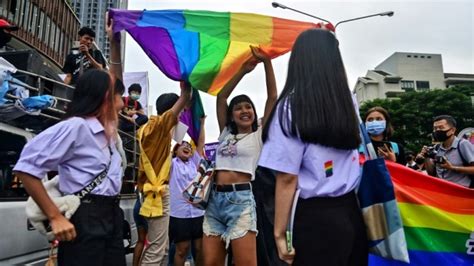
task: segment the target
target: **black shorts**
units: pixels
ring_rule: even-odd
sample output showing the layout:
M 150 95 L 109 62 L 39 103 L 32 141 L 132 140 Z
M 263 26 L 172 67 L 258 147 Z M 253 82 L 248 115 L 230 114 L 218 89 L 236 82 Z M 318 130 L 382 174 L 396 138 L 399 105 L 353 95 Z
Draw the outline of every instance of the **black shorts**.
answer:
M 202 230 L 203 223 L 203 216 L 200 217 L 192 218 L 182 218 L 170 217 L 169 230 L 169 237 L 171 242 L 178 243 L 184 241 L 189 241 L 198 239 L 203 237 L 203 228 Z

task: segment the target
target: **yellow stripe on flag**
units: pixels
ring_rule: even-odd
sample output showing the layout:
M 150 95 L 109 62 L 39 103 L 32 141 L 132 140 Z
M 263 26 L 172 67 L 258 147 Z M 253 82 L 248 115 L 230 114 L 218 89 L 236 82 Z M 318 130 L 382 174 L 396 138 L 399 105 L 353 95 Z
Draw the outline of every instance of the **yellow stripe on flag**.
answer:
M 434 207 L 405 203 L 398 203 L 404 226 L 413 227 L 431 228 L 440 230 L 464 233 L 468 233 L 469 234 L 474 231 L 474 215 L 466 215 L 450 213 Z

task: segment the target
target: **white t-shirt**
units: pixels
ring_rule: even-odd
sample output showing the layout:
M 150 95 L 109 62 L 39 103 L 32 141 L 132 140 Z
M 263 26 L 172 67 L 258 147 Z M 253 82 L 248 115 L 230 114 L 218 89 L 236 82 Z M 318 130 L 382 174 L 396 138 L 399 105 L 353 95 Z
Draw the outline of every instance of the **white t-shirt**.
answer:
M 221 134 L 219 138 L 219 143 L 216 154 L 216 170 L 225 170 L 246 173 L 251 175 L 251 180 L 255 180 L 255 172 L 262 148 L 262 129 L 260 126 L 255 132 L 249 133 L 237 134 L 235 135 L 230 133 L 230 130 L 226 127 Z

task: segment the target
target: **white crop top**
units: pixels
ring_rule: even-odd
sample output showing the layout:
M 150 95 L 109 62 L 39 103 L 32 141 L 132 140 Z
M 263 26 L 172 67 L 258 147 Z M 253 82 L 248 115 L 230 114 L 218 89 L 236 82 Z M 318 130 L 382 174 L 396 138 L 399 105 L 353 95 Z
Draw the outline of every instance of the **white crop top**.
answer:
M 250 174 L 252 182 L 255 178 L 255 172 L 262 148 L 262 128 L 260 127 L 254 132 L 234 135 L 230 133 L 230 130 L 226 127 L 221 134 L 219 138 L 219 143 L 216 154 L 216 170 L 225 170 L 246 173 Z

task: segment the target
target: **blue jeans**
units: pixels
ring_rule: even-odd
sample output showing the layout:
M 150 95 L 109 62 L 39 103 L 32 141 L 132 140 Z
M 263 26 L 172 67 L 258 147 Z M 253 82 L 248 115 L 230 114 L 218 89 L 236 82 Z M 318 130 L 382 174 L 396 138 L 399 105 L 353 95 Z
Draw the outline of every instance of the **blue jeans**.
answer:
M 228 247 L 231 240 L 237 239 L 243 237 L 249 231 L 257 233 L 256 222 L 256 215 L 255 202 L 252 191 L 248 190 L 227 192 L 219 192 L 212 190 L 207 208 L 204 216 L 203 231 L 206 236 L 220 236 L 226 242 L 226 248 Z

